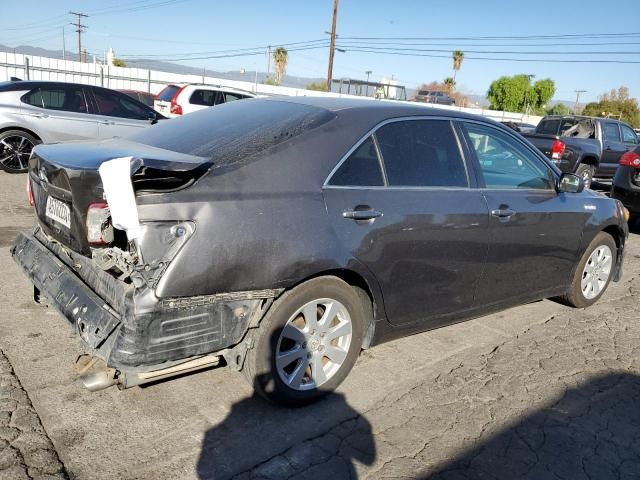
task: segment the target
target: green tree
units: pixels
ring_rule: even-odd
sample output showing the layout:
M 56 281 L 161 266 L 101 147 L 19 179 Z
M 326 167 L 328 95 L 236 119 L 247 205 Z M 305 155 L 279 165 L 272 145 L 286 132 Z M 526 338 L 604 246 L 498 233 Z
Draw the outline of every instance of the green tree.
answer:
M 276 78 L 275 80 L 278 85 L 281 84 L 284 77 L 288 60 L 288 53 L 286 49 L 282 47 L 278 47 L 275 51 L 273 55 L 276 73 Z
M 455 87 L 456 83 L 455 78 L 451 77 L 448 77 L 444 79 L 443 83 L 447 92 L 450 94 L 455 90 Z
M 555 92 L 555 85 L 553 81 L 549 79 L 540 80 L 531 86 L 530 77 L 526 75 L 516 75 L 512 77 L 503 76 L 491 83 L 487 96 L 492 109 L 517 112 L 526 110 L 529 106 L 534 113 L 544 113 L 544 105 L 550 101 Z
M 453 68 L 454 72 L 453 77 L 454 83 L 455 85 L 455 81 L 457 73 L 460 69 L 462 65 L 464 58 L 464 52 L 463 52 L 459 50 L 455 50 L 452 54 L 453 64 Z
M 589 116 L 608 117 L 619 117 L 621 120 L 629 123 L 636 128 L 640 128 L 640 110 L 637 99 L 631 98 L 627 87 L 622 86 L 618 89 L 614 90 L 599 97 L 599 101 L 590 103 L 586 105 L 582 113 Z
M 113 61 L 113 66 L 120 67 L 127 67 L 127 64 L 122 59 L 114 58 Z
M 316 91 L 327 91 L 327 86 L 326 82 L 314 82 L 316 83 L 311 83 L 307 85 L 306 84 L 306 89 Z
M 565 105 L 561 103 L 557 103 L 552 107 L 548 109 L 547 108 L 546 114 L 549 115 L 571 115 L 575 113 L 572 109 Z

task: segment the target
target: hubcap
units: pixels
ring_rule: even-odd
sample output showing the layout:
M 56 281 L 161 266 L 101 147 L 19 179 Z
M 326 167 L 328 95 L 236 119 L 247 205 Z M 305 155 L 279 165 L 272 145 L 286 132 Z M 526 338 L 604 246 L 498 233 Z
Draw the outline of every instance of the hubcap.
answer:
M 275 362 L 279 377 L 286 385 L 295 390 L 309 390 L 319 387 L 331 379 L 338 371 L 346 359 L 352 339 L 352 324 L 350 316 L 345 306 L 336 300 L 325 298 L 309 302 L 299 309 L 288 321 L 282 330 L 277 343 Z
M 16 170 L 24 170 L 27 166 L 34 144 L 25 137 L 18 135 L 13 135 L 0 140 L 0 163 L 9 168 Z
M 612 267 L 612 253 L 610 248 L 605 245 L 601 245 L 594 250 L 590 256 L 583 270 L 581 284 L 581 289 L 584 297 L 589 300 L 598 296 L 602 291 L 606 285 L 610 275 Z
M 585 188 L 589 188 L 591 183 L 591 173 L 589 170 L 585 170 L 582 174 L 583 179 L 585 187 Z

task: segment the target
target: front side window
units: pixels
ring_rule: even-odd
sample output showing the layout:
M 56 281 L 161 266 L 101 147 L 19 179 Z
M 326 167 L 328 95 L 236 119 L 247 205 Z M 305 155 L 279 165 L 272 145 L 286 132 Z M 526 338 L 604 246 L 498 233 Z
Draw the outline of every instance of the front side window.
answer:
M 604 139 L 608 141 L 619 142 L 621 141 L 620 132 L 618 126 L 618 124 L 610 122 L 606 122 L 604 125 Z
M 383 176 L 380 164 L 374 142 L 371 135 L 344 161 L 330 179 L 329 185 L 336 186 L 384 186 Z
M 213 106 L 221 103 L 220 96 L 220 92 L 212 90 L 195 90 L 191 96 L 189 100 L 190 104 L 206 106 Z
M 46 109 L 79 113 L 88 113 L 88 107 L 82 87 L 44 87 L 33 90 L 23 97 L 23 101 L 30 105 Z
M 635 132 L 629 127 L 625 125 L 621 125 L 622 134 L 624 143 L 635 144 L 639 143 L 638 142 L 637 136 Z
M 486 188 L 513 189 L 554 189 L 553 176 L 549 168 L 523 144 L 509 135 L 494 128 L 478 124 L 465 122 L 469 142 L 477 156 L 485 182 Z
M 224 94 L 225 102 L 228 102 L 243 99 L 248 97 L 241 95 L 233 93 L 225 92 Z
M 141 120 L 145 120 L 149 119 L 152 112 L 142 105 L 123 94 L 116 93 L 103 89 L 93 89 L 94 95 L 99 114 L 109 116 L 131 119 Z
M 446 187 L 468 187 L 465 167 L 451 123 L 444 120 L 408 120 L 393 122 L 385 125 L 378 129 L 375 134 L 378 141 L 389 186 Z

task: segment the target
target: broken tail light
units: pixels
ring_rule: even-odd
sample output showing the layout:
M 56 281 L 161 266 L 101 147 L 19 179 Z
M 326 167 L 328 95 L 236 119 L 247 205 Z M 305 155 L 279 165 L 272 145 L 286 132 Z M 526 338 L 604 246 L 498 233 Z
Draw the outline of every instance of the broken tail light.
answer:
M 561 159 L 563 157 L 565 150 L 566 146 L 563 142 L 556 138 L 553 143 L 551 147 L 551 149 L 552 159 L 557 160 Z
M 26 189 L 28 200 L 30 206 L 35 206 L 35 202 L 32 189 L 31 180 L 28 174 L 27 176 Z
M 632 167 L 636 169 L 640 169 L 640 155 L 634 151 L 630 151 L 622 155 L 619 161 L 619 165 L 628 166 Z
M 114 229 L 111 220 L 110 212 L 108 204 L 104 203 L 94 203 L 89 206 L 86 217 L 87 239 L 90 245 L 107 245 L 113 243 L 114 239 Z

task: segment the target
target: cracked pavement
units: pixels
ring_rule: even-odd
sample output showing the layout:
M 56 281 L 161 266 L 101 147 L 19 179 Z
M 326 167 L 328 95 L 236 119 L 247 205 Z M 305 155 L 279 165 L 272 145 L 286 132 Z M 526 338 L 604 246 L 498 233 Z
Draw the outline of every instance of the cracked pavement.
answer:
M 24 177 L 0 174 L 0 267 L 5 281 L 0 284 L 0 345 L 29 397 L 70 479 L 133 479 L 190 478 L 283 479 L 287 478 L 440 479 L 628 479 L 640 477 L 640 339 L 638 284 L 640 273 L 640 227 L 629 240 L 623 281 L 612 285 L 600 302 L 588 309 L 572 309 L 550 301 L 537 302 L 496 314 L 385 344 L 363 353 L 356 366 L 339 391 L 318 404 L 298 410 L 279 409 L 258 399 L 239 374 L 227 369 L 214 369 L 141 388 L 87 392 L 77 382 L 72 361 L 81 351 L 75 335 L 56 312 L 31 304 L 31 287 L 10 259 L 7 248 L 18 230 L 29 226 L 33 220 L 24 200 Z

